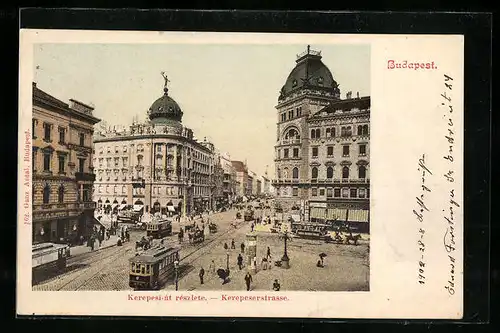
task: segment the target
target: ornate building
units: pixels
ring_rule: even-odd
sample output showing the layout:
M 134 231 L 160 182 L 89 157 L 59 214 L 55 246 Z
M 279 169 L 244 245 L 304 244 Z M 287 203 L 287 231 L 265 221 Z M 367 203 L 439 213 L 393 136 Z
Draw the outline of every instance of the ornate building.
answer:
M 118 210 L 132 204 L 135 211 L 156 211 L 186 214 L 196 211 L 212 208 L 214 201 L 215 182 L 214 175 L 214 145 L 207 141 L 199 142 L 194 137 L 192 130 L 182 125 L 183 112 L 176 101 L 168 95 L 167 79 L 165 75 L 164 95 L 153 102 L 148 112 L 148 120 L 143 123 L 134 122 L 128 129 L 113 130 L 97 133 L 94 139 L 95 155 L 95 169 L 96 179 L 93 196 L 99 206 Z
M 277 198 L 285 209 L 295 206 L 302 206 L 304 221 L 316 221 L 331 219 L 363 223 L 369 220 L 369 145 L 370 97 L 352 97 L 351 92 L 347 93 L 345 99 L 341 99 L 339 85 L 334 79 L 332 74 L 322 61 L 321 52 L 313 51 L 308 46 L 307 51 L 297 56 L 295 68 L 291 72 L 281 90 L 277 107 L 277 133 L 275 149 L 275 164 L 276 178 L 273 182 Z
M 41 90 L 33 82 L 33 111 L 32 122 L 33 154 L 32 158 L 33 180 L 33 243 L 46 242 L 64 242 L 68 239 L 75 240 L 87 235 L 97 221 L 94 220 L 95 202 L 92 201 L 91 192 L 95 177 L 92 173 L 92 144 L 93 126 L 100 121 L 92 115 L 94 108 L 72 99 L 69 105 Z
M 248 169 L 245 162 L 240 161 L 231 161 L 232 165 L 235 171 L 236 179 L 236 196 L 241 197 L 247 196 L 248 194 Z

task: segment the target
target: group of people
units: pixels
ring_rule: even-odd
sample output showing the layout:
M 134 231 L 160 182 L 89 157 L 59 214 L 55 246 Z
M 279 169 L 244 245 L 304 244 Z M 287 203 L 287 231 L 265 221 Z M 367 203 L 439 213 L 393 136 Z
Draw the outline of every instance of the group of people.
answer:
M 130 234 L 127 226 L 122 226 L 118 235 L 117 244 L 118 246 L 122 246 L 123 242 L 128 241 L 130 241 Z
M 94 226 L 93 230 L 90 235 L 87 241 L 87 246 L 89 246 L 90 247 L 92 251 L 94 251 L 96 246 L 96 242 L 98 242 L 100 248 L 101 247 L 104 240 L 109 240 L 110 236 L 108 229 L 107 231 L 102 225 L 99 229 L 97 226 Z

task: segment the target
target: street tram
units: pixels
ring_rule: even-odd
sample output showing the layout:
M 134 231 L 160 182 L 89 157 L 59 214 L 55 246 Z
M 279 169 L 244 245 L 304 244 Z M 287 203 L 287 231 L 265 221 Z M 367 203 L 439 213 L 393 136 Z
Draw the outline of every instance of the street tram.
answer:
M 292 231 L 296 236 L 301 238 L 316 239 L 325 239 L 329 237 L 328 229 L 328 225 L 324 224 L 314 223 L 292 223 Z
M 170 220 L 166 219 L 153 219 L 152 221 L 147 223 L 146 225 L 147 237 L 151 236 L 155 239 L 160 239 L 164 237 L 172 235 L 172 223 Z
M 43 272 L 55 270 L 61 270 L 66 268 L 67 259 L 70 255 L 70 246 L 65 244 L 43 243 L 38 244 L 34 244 L 32 247 L 32 272 L 33 278 L 36 278 L 38 274 Z
M 180 259 L 179 253 L 180 249 L 179 247 L 170 247 L 161 246 L 151 248 L 129 259 L 130 264 L 129 269 L 129 286 L 135 290 L 156 290 L 161 288 L 170 277 L 175 273 L 176 265 Z

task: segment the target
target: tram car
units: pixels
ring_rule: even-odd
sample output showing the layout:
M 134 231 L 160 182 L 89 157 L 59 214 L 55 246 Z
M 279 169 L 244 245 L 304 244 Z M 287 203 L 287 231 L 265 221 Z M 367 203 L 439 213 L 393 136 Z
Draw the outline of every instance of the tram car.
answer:
M 325 240 L 331 237 L 328 232 L 328 225 L 324 224 L 319 224 L 313 223 L 309 224 L 303 223 L 292 223 L 292 231 L 297 237 L 310 239 Z
M 46 271 L 50 271 L 54 270 L 56 271 L 65 269 L 66 267 L 67 260 L 70 256 L 70 246 L 65 244 L 42 243 L 40 244 L 34 244 L 32 247 L 32 269 L 33 279 L 37 277 L 39 273 Z
M 151 248 L 129 259 L 129 286 L 135 290 L 156 290 L 161 288 L 169 278 L 175 274 L 176 265 L 178 265 L 180 258 L 179 254 L 180 248 L 178 247 L 170 247 L 160 246 Z
M 152 221 L 147 223 L 146 225 L 147 237 L 151 236 L 155 239 L 160 239 L 164 237 L 172 235 L 172 223 L 170 220 L 166 219 L 153 219 Z

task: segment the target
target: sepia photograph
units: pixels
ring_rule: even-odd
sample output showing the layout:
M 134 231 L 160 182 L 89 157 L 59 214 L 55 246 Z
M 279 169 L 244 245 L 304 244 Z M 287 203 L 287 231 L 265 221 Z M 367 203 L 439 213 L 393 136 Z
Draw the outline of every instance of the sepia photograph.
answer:
M 20 39 L 18 224 L 16 292 L 19 315 L 207 317 L 457 319 L 463 316 L 463 35 L 408 35 L 137 31 L 51 30 L 21 29 Z
M 32 95 L 32 291 L 141 291 L 164 290 L 206 291 L 370 291 L 370 44 L 362 44 L 191 44 L 42 43 L 34 45 Z

